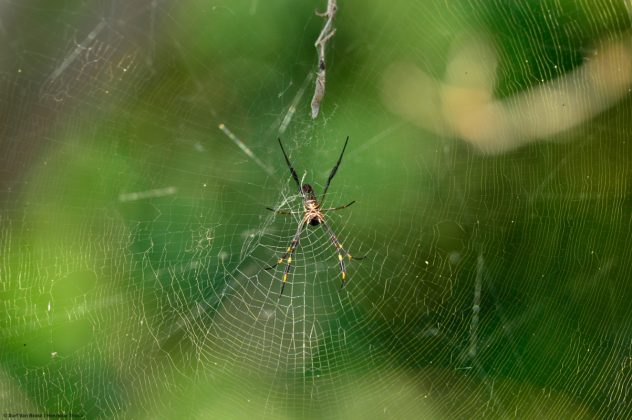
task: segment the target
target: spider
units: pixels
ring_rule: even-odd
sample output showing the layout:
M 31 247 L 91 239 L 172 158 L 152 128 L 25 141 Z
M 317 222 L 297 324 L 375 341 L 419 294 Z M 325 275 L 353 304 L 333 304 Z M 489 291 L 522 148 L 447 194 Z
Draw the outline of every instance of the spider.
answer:
M 292 256 L 299 245 L 300 237 L 306 225 L 315 226 L 319 225 L 323 227 L 329 236 L 331 241 L 337 252 L 342 281 L 341 288 L 346 284 L 347 276 L 344 259 L 345 255 L 351 261 L 352 257 L 350 253 L 344 248 L 337 238 L 333 230 L 325 220 L 325 212 L 345 209 L 355 203 L 355 200 L 343 206 L 326 208 L 322 208 L 328 189 L 332 180 L 336 174 L 342 160 L 349 138 L 347 137 L 339 158 L 329 175 L 322 195 L 319 202 L 311 185 L 306 183 L 302 185 L 295 170 L 292 166 L 284 149 L 280 137 L 278 140 L 287 165 L 302 197 L 303 205 L 303 211 L 301 212 L 283 209 L 274 209 L 267 206 L 267 209 L 278 214 L 290 215 L 291 214 L 302 213 L 303 215 L 299 223 L 295 234 L 284 254 L 278 259 L 277 263 L 265 269 L 270 270 L 287 260 L 283 276 L 283 280 L 279 297 L 283 293 L 293 261 Z

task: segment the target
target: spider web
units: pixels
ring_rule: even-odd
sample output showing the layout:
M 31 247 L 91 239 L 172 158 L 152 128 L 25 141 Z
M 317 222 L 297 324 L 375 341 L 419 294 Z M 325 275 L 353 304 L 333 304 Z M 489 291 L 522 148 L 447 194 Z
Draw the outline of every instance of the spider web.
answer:
M 630 202 L 631 152 L 628 138 L 632 65 L 629 2 L 620 2 L 512 4 L 483 0 L 466 3 L 340 1 L 335 34 L 327 46 L 327 88 L 317 120 L 309 117 L 316 58 L 313 43 L 324 23 L 313 11 L 326 5 L 282 1 L 154 2 L 3 2 L 0 32 L 2 39 L 0 123 L 0 271 L 1 311 L 0 404 L 3 414 L 132 418 L 508 418 L 623 418 L 632 416 L 629 391 L 632 379 Z M 351 141 L 328 194 L 327 207 L 358 201 L 350 208 L 326 214 L 328 223 L 354 259 L 347 263 L 348 284 L 342 289 L 336 250 L 322 227 L 305 228 L 284 293 L 280 296 L 283 265 L 267 270 L 287 248 L 302 216 L 273 214 L 265 207 L 303 209 L 276 139 L 281 137 L 299 176 L 320 194 L 348 134 Z

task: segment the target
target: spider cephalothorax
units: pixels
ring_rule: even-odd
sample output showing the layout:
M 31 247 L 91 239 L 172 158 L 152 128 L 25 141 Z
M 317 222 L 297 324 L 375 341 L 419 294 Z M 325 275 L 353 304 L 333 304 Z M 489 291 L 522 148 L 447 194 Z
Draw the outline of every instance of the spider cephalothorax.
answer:
M 320 210 L 320 206 L 314 193 L 313 189 L 310 184 L 303 184 L 302 189 L 303 195 L 304 217 L 305 221 L 312 226 L 317 226 L 324 220 L 324 216 Z
M 278 139 L 280 146 L 288 167 L 294 180 L 297 185 L 303 201 L 303 215 L 300 221 L 295 234 L 286 251 L 279 259 L 276 264 L 266 269 L 271 269 L 287 260 L 287 264 L 284 270 L 283 278 L 283 282 L 280 294 L 282 295 L 285 287 L 292 264 L 292 256 L 298 246 L 302 232 L 306 225 L 315 226 L 321 225 L 325 229 L 329 236 L 332 243 L 336 249 L 341 273 L 342 283 L 341 288 L 345 285 L 347 276 L 344 259 L 345 255 L 351 262 L 352 256 L 343 247 L 337 238 L 332 229 L 325 221 L 325 213 L 328 211 L 336 211 L 350 206 L 356 201 L 353 201 L 346 205 L 332 208 L 321 208 L 323 203 L 329 186 L 339 167 L 347 145 L 349 138 L 347 137 L 338 161 L 330 173 L 320 201 L 319 202 L 311 185 L 306 183 L 302 185 L 296 172 L 292 166 L 280 140 Z M 278 214 L 291 214 L 298 213 L 291 210 L 276 209 L 268 208 Z

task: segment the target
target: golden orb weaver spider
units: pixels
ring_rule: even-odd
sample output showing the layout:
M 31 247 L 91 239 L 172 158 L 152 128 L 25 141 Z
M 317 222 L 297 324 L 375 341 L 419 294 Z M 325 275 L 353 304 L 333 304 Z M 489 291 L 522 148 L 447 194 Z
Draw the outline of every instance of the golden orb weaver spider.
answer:
M 283 280 L 280 295 L 282 295 L 292 266 L 292 257 L 299 244 L 301 235 L 306 225 L 315 226 L 321 225 L 327 233 L 337 252 L 342 281 L 341 288 L 346 284 L 347 278 L 346 268 L 344 259 L 345 255 L 351 261 L 352 257 L 350 253 L 344 248 L 337 238 L 333 230 L 325 220 L 325 212 L 344 209 L 355 203 L 355 200 L 343 206 L 327 208 L 322 208 L 328 189 L 332 180 L 336 174 L 341 162 L 348 143 L 349 137 L 347 137 L 339 158 L 329 175 L 320 201 L 317 200 L 315 193 L 311 185 L 306 183 L 302 185 L 295 170 L 292 166 L 288 157 L 284 149 L 280 137 L 278 141 L 288 167 L 301 195 L 303 203 L 303 212 L 298 212 L 286 209 L 273 209 L 267 206 L 267 209 L 278 214 L 290 215 L 291 214 L 302 213 L 303 215 L 299 223 L 295 234 L 284 254 L 278 259 L 277 263 L 265 269 L 270 270 L 287 260 L 283 275 Z

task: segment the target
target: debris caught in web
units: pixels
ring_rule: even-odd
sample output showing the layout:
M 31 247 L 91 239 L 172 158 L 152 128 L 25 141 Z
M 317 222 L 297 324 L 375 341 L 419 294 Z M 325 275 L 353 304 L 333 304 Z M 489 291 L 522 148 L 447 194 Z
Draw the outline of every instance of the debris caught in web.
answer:
M 335 14 L 337 10 L 336 0 L 328 0 L 327 8 L 325 12 L 321 13 L 315 13 L 319 16 L 328 18 L 315 43 L 318 55 L 318 70 L 316 74 L 315 91 L 311 103 L 311 115 L 313 119 L 317 117 L 320 109 L 320 105 L 325 93 L 326 71 L 325 51 L 326 43 L 332 38 L 336 31 L 333 27 L 333 22 Z

